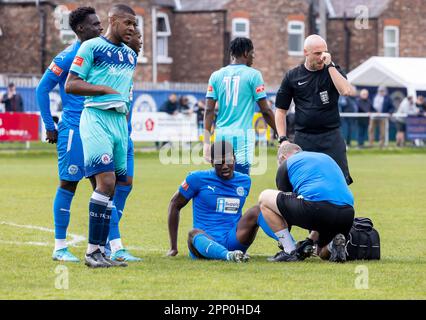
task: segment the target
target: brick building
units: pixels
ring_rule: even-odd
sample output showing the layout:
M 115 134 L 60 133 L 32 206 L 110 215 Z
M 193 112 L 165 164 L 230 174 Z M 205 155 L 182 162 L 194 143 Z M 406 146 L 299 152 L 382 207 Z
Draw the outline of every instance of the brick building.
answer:
M 334 59 L 340 63 L 346 70 L 351 70 L 372 56 L 411 57 L 426 57 L 426 0 L 326 0 L 328 14 L 327 25 L 327 39 L 329 50 L 333 52 Z
M 144 53 L 137 71 L 138 80 L 149 82 L 173 82 L 206 83 L 211 72 L 228 63 L 229 59 L 227 50 L 231 39 L 236 36 L 248 36 L 253 40 L 256 50 L 255 67 L 261 70 L 269 88 L 278 86 L 285 71 L 303 61 L 303 39 L 307 35 L 318 31 L 319 1 L 324 1 L 327 14 L 326 32 L 330 50 L 336 62 L 350 70 L 373 55 L 423 56 L 426 40 L 425 7 L 421 6 L 422 0 L 274 0 L 257 1 L 250 0 L 132 0 L 125 2 L 134 8 L 144 40 Z M 88 5 L 86 1 L 40 0 L 37 8 L 36 1 L 18 0 L 0 0 L 0 73 L 39 74 L 50 62 L 53 56 L 65 47 L 74 37 L 72 31 L 66 29 L 67 14 L 79 5 Z M 103 25 L 107 28 L 107 11 L 113 1 L 95 0 L 89 3 L 96 8 Z M 360 8 L 368 11 L 369 16 L 367 29 L 358 28 Z

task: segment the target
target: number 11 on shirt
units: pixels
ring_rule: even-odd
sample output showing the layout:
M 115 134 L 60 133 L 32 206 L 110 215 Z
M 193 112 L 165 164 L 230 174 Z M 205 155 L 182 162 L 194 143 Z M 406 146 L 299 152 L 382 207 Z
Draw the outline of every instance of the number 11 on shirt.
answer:
M 226 105 L 228 106 L 230 102 L 231 98 L 231 81 L 232 83 L 232 107 L 236 107 L 238 103 L 238 98 L 239 88 L 240 76 L 233 76 L 232 78 L 228 76 L 227 76 L 223 78 L 223 82 L 225 82 L 226 88 Z

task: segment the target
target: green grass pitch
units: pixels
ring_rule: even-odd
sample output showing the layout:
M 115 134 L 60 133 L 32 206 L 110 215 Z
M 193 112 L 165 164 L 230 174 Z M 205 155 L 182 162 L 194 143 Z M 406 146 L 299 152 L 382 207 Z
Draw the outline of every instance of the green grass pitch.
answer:
M 181 165 L 161 165 L 157 153 L 137 154 L 135 161 L 135 177 L 133 190 L 128 200 L 121 226 L 123 242 L 134 254 L 144 258 L 144 262 L 131 264 L 128 268 L 100 270 L 90 270 L 82 263 L 65 265 L 67 269 L 56 268 L 62 265 L 51 260 L 53 241 L 53 226 L 52 203 L 57 186 L 57 170 L 55 153 L 49 151 L 0 153 L 0 299 L 426 299 L 426 152 L 385 152 L 373 151 L 349 153 L 349 163 L 355 183 L 351 187 L 355 197 L 357 216 L 371 217 L 381 236 L 382 260 L 377 262 L 358 261 L 344 264 L 332 264 L 316 258 L 297 263 L 267 263 L 266 258 L 277 251 L 276 244 L 261 231 L 248 253 L 253 257 L 248 264 L 189 260 L 185 237 L 192 224 L 191 205 L 182 211 L 179 236 L 179 255 L 173 259 L 165 256 L 168 248 L 167 209 L 171 196 L 189 171 L 207 168 L 207 166 Z M 69 233 L 87 238 L 88 215 L 87 208 L 91 192 L 88 181 L 81 181 L 72 206 Z M 268 172 L 263 176 L 253 176 L 252 190 L 244 208 L 254 205 L 261 190 L 274 187 L 276 164 L 272 149 L 268 158 Z M 82 259 L 84 254 L 86 241 L 81 241 L 70 250 Z M 294 234 L 298 241 L 306 236 L 305 231 L 295 227 Z M 68 273 L 68 287 L 57 279 Z M 364 286 L 357 287 L 362 276 Z M 363 274 L 356 273 L 360 265 Z

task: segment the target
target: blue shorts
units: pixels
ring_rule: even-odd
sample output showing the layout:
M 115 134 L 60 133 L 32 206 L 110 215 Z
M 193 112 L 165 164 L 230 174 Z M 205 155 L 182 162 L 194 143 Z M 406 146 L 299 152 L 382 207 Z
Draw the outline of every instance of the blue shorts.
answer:
M 245 253 L 248 250 L 249 246 L 247 245 L 241 244 L 237 238 L 237 223 L 234 228 L 233 228 L 229 231 L 225 235 L 221 237 L 221 240 L 217 240 L 213 237 L 207 234 L 210 238 L 225 247 L 228 251 L 232 251 L 239 250 Z M 189 254 L 192 259 L 198 259 L 195 254 L 191 251 L 191 248 L 189 248 Z
M 132 140 L 129 136 L 128 144 L 127 155 L 127 170 L 126 175 L 132 177 L 134 176 L 134 145 Z
M 84 160 L 82 142 L 80 136 L 79 127 L 68 127 L 61 121 L 58 126 L 57 155 L 58 153 L 58 171 L 60 180 L 69 181 L 80 181 L 84 176 Z

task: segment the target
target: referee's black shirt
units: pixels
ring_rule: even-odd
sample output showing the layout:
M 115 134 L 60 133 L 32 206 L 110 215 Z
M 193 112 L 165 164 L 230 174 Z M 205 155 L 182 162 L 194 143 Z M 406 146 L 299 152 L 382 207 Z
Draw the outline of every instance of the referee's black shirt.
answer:
M 340 127 L 340 117 L 338 107 L 338 103 L 339 93 L 333 83 L 327 67 L 317 71 L 311 71 L 307 70 L 303 63 L 297 67 L 287 72 L 277 93 L 276 100 L 276 107 L 281 109 L 288 110 L 293 98 L 295 105 L 295 130 L 307 133 L 323 133 Z M 346 79 L 346 75 L 336 64 L 336 68 Z

